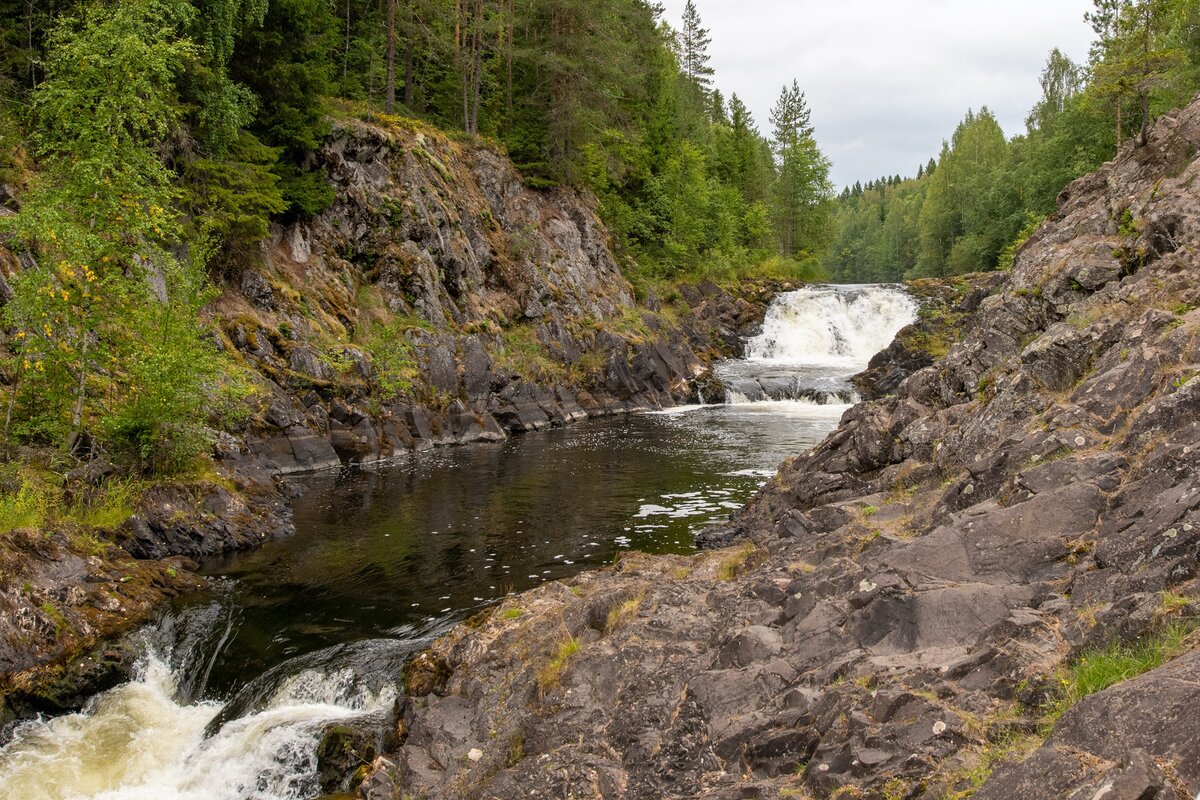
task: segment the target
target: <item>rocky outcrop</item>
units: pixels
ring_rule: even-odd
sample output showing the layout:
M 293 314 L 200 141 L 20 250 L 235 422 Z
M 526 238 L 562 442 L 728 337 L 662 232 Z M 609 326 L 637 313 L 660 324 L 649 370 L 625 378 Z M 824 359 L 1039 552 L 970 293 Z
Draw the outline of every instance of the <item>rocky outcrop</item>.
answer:
M 98 642 L 111 641 L 171 597 L 199 588 L 200 582 L 187 571 L 187 561 L 138 561 L 120 548 L 100 540 L 93 532 L 69 526 L 50 531 L 16 530 L 0 536 L 0 692 L 0 742 L 7 724 L 14 718 L 39 713 L 59 713 L 81 707 L 87 698 L 124 680 L 133 664 L 133 653 L 118 643 L 98 646 Z
M 1200 790 L 1195 713 L 1200 579 L 1200 378 L 1200 202 L 1193 185 L 1200 176 L 1200 102 L 1157 121 L 1144 147 L 1129 143 L 1116 160 L 1065 189 L 1058 212 L 1021 248 L 1012 271 L 961 305 L 957 340 L 929 365 L 899 364 L 901 382 L 867 378 L 880 398 L 853 408 L 822 446 L 791 461 L 724 530 L 742 545 L 689 558 L 631 557 L 612 569 L 534 591 L 436 643 L 423 659 L 438 666 L 439 680 L 409 685 L 398 732 L 404 744 L 379 760 L 359 792 L 363 798 L 651 797 L 1082 798 L 1195 797 Z M 1168 663 L 1133 680 L 1129 654 L 1152 651 L 1169 630 L 1173 646 L 1156 650 Z M 1127 658 L 1103 683 L 1083 681 L 1089 662 Z
M 894 394 L 905 379 L 915 372 L 929 366 L 948 353 L 950 348 L 961 337 L 964 323 L 999 283 L 1002 277 L 999 273 L 978 273 L 945 280 L 920 279 L 906 283 L 905 288 L 919 303 L 918 319 L 900 331 L 889 345 L 870 360 L 867 369 L 851 380 L 864 400 L 875 400 Z
M 657 408 L 693 398 L 711 360 L 734 352 L 740 341 L 760 320 L 773 295 L 793 286 L 765 281 L 739 289 L 737 296 L 708 282 L 635 303 L 633 289 L 620 272 L 590 198 L 564 189 L 532 191 L 505 157 L 481 143 L 459 143 L 421 125 L 341 120 L 317 156 L 337 192 L 333 206 L 310 221 L 276 228 L 261 252 L 219 275 L 221 294 L 211 307 L 217 342 L 234 366 L 228 383 L 244 387 L 243 419 L 211 418 L 214 463 L 209 475 L 160 484 L 141 493 L 134 514 L 115 531 L 20 531 L 0 537 L 0 704 L 0 727 L 10 715 L 68 710 L 120 678 L 131 665 L 122 648 L 90 650 L 146 617 L 166 598 L 195 585 L 193 561 L 251 547 L 292 530 L 287 483 L 279 476 L 382 459 L 414 449 L 504 438 L 593 416 Z M 96 486 L 113 477 L 116 468 L 98 459 L 78 467 L 79 479 Z M 11 293 L 7 280 L 24 267 L 0 246 L 0 306 Z

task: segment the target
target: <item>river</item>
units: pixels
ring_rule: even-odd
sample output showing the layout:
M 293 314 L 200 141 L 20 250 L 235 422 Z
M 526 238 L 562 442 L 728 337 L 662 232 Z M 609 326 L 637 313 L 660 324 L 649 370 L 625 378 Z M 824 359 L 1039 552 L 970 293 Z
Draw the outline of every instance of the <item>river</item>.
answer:
M 316 750 L 321 731 L 335 721 L 381 725 L 396 698 L 399 671 L 407 658 L 457 622 L 515 592 L 611 562 L 622 549 L 688 554 L 695 532 L 744 504 L 785 458 L 820 443 L 855 397 L 848 380 L 916 314 L 915 302 L 889 287 L 811 287 L 780 296 L 769 310 L 761 335 L 747 343 L 747 358 L 719 365 L 730 402 L 598 420 L 506 440 L 410 455 L 386 464 L 296 478 L 301 494 L 294 507 L 297 533 L 251 552 L 204 564 L 210 589 L 168 611 L 143 633 L 145 653 L 136 679 L 96 698 L 83 713 L 23 723 L 0 753 L 0 800 L 91 798 L 98 800 L 294 800 L 317 796 Z

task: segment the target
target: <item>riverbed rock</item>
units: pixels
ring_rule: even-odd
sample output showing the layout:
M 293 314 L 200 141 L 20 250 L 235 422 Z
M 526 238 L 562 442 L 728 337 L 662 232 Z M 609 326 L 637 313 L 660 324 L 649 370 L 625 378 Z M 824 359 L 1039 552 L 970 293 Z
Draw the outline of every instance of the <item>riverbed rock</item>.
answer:
M 65 527 L 51 531 L 15 530 L 0 539 L 0 700 L 0 717 L 14 719 L 37 714 L 56 714 L 80 708 L 92 694 L 106 689 L 127 678 L 135 662 L 135 650 L 116 639 L 168 599 L 200 587 L 183 562 L 138 561 L 112 542 L 77 528 Z
M 323 733 L 316 752 L 318 785 L 322 793 L 329 794 L 339 791 L 356 789 L 365 774 L 366 769 L 377 757 L 376 732 L 351 725 L 334 725 Z

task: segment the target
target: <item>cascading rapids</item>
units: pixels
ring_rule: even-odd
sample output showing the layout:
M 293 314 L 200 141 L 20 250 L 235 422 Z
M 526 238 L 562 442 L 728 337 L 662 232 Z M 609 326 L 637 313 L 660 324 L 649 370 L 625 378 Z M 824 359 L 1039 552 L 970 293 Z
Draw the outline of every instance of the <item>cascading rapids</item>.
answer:
M 727 403 L 746 403 L 780 401 L 804 402 L 822 405 L 845 405 L 858 399 L 848 379 L 865 368 L 872 356 L 887 346 L 898 331 L 916 319 L 917 303 L 897 286 L 866 286 L 813 286 L 778 296 L 768 310 L 761 333 L 747 342 L 745 359 L 726 362 L 717 368 L 717 375 L 726 386 Z
M 410 647 L 382 640 L 332 648 L 280 666 L 278 678 L 263 688 L 243 714 L 225 716 L 233 703 L 189 698 L 187 662 L 200 653 L 189 647 L 174 660 L 173 649 L 152 641 L 135 680 L 95 697 L 85 711 L 52 719 L 31 720 L 18 726 L 11 741 L 0 750 L 0 800 L 297 800 L 321 794 L 317 780 L 317 747 L 322 734 L 331 725 L 357 721 L 371 729 L 381 726 L 397 695 L 394 685 L 377 682 L 350 665 L 382 663 L 380 670 L 395 672 Z M 221 622 L 221 614 L 213 614 L 192 627 Z

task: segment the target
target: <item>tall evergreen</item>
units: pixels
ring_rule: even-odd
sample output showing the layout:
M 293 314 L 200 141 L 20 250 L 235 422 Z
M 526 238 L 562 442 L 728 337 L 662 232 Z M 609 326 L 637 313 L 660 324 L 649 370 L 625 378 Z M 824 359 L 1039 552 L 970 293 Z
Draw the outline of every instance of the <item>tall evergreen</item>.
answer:
M 709 64 L 710 58 L 708 48 L 711 43 L 709 31 L 702 26 L 701 18 L 693 0 L 687 0 L 684 10 L 680 35 L 680 57 L 683 74 L 690 80 L 699 86 L 706 89 L 712 86 L 714 71 Z
M 811 112 L 807 105 L 805 94 L 799 88 L 798 80 L 794 79 L 791 85 L 784 86 L 771 113 L 771 119 L 776 147 L 781 150 L 789 146 L 803 137 L 811 137 L 814 132 L 810 122 Z

